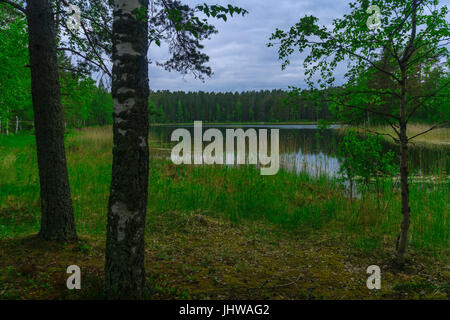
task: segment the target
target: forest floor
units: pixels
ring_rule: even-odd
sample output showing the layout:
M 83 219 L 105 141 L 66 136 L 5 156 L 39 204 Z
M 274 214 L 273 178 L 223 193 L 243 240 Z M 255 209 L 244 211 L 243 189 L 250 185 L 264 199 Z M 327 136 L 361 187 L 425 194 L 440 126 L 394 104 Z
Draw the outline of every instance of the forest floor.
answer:
M 324 233 L 315 234 L 305 238 L 298 238 L 282 235 L 275 231 L 266 230 L 266 226 L 260 226 L 255 233 L 255 226 L 235 225 L 197 213 L 180 216 L 170 212 L 166 217 L 158 219 L 161 226 L 153 225 L 154 230 L 146 237 L 146 267 L 149 290 L 148 298 L 155 299 L 448 299 L 450 294 L 449 278 L 450 274 L 449 266 L 431 257 L 426 257 L 414 251 L 410 253 L 407 268 L 401 272 L 391 265 L 392 251 L 368 255 L 348 247 L 346 243 Z M 102 299 L 102 286 L 105 238 L 82 235 L 80 242 L 73 244 L 61 244 L 44 241 L 35 236 L 0 240 L 0 299 Z M 366 285 L 366 267 L 377 264 L 382 270 L 381 290 L 369 290 Z M 82 271 L 81 290 L 67 290 L 67 267 L 76 264 Z M 178 229 L 170 230 L 163 226 L 165 219 L 177 220 Z
M 407 265 L 402 271 L 393 266 L 395 241 L 399 228 L 399 193 L 388 184 L 383 194 L 381 210 L 377 198 L 372 194 L 350 202 L 338 184 L 325 178 L 314 179 L 304 175 L 295 175 L 282 171 L 277 176 L 261 176 L 258 170 L 244 167 L 238 168 L 192 166 L 176 166 L 164 160 L 151 160 L 145 259 L 150 299 L 450 299 L 450 255 L 449 251 L 448 182 L 426 187 L 420 183 L 411 185 L 412 220 Z M 79 242 L 73 243 L 55 243 L 37 238 L 40 218 L 38 177 L 33 136 L 19 136 L 0 139 L 0 299 L 103 299 L 102 291 L 107 205 L 111 166 L 111 128 L 89 128 L 67 136 L 67 155 Z M 67 268 L 71 265 L 79 265 L 82 273 L 82 289 L 70 291 L 66 288 Z M 369 290 L 366 285 L 367 277 L 366 268 L 377 264 L 381 269 L 381 290 Z

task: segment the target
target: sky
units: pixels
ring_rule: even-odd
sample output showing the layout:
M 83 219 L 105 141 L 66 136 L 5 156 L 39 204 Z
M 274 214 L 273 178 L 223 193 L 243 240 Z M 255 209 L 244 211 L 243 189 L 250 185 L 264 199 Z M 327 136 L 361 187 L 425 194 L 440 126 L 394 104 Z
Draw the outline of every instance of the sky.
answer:
M 189 75 L 183 76 L 176 72 L 168 72 L 154 64 L 149 67 L 150 90 L 193 91 L 233 91 L 286 89 L 290 86 L 305 87 L 301 55 L 293 56 L 291 64 L 286 70 L 282 71 L 276 47 L 268 48 L 269 37 L 277 28 L 287 29 L 294 25 L 303 15 L 313 15 L 319 18 L 319 23 L 325 25 L 330 24 L 334 18 L 340 17 L 350 11 L 348 6 L 349 0 L 224 0 L 209 1 L 184 0 L 191 6 L 202 3 L 213 4 L 231 4 L 248 10 L 249 14 L 244 17 L 234 17 L 225 22 L 213 21 L 219 32 L 209 40 L 204 41 L 205 48 L 204 52 L 211 58 L 209 64 L 215 73 L 204 82 L 195 79 Z M 161 47 L 151 46 L 149 56 L 151 60 L 163 61 L 169 57 L 167 47 Z M 341 75 L 337 74 L 337 80 Z

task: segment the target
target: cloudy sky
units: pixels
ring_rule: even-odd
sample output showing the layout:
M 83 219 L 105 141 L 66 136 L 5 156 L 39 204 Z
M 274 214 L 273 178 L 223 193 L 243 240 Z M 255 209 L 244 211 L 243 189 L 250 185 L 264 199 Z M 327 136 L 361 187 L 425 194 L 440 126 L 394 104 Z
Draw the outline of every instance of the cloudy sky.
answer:
M 226 0 L 204 1 L 188 0 L 189 5 L 193 5 L 205 2 L 209 4 L 232 4 L 247 9 L 250 13 L 244 17 L 234 17 L 226 22 L 214 22 L 219 32 L 208 41 L 204 42 L 206 52 L 210 57 L 209 65 L 213 68 L 214 75 L 203 83 L 188 76 L 183 77 L 175 72 L 168 72 L 154 65 L 149 66 L 150 84 L 152 90 L 164 89 L 188 91 L 238 91 L 268 89 L 286 89 L 292 85 L 304 87 L 303 74 L 300 55 L 293 59 L 291 64 L 285 71 L 281 71 L 281 65 L 278 60 L 276 48 L 268 48 L 266 45 L 271 34 L 278 28 L 286 29 L 295 24 L 304 15 L 314 15 L 320 19 L 320 24 L 329 24 L 335 18 L 340 16 L 349 11 L 348 0 Z M 152 46 L 149 57 L 153 60 L 163 60 L 168 57 L 167 48 Z

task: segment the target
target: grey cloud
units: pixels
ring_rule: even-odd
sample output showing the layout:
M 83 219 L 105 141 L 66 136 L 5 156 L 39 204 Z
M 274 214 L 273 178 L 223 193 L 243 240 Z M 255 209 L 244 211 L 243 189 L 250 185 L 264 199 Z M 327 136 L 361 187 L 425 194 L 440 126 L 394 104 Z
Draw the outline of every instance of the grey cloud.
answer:
M 153 63 L 149 68 L 151 90 L 167 89 L 172 90 L 194 91 L 198 90 L 209 91 L 235 91 L 269 89 L 287 89 L 290 85 L 304 86 L 304 77 L 302 69 L 302 56 L 295 56 L 287 70 L 282 71 L 275 47 L 269 49 L 266 45 L 271 34 L 277 28 L 287 28 L 293 25 L 306 14 L 311 14 L 317 16 L 322 24 L 329 24 L 335 18 L 343 15 L 348 6 L 348 1 L 337 0 L 333 1 L 327 0 L 275 0 L 227 0 L 206 1 L 209 4 L 217 3 L 224 4 L 230 3 L 247 9 L 250 13 L 245 17 L 236 17 L 229 19 L 226 23 L 221 21 L 214 23 L 220 32 L 210 40 L 205 42 L 205 51 L 210 57 L 210 64 L 215 74 L 204 83 L 188 75 L 183 78 L 180 74 L 168 72 L 157 67 Z M 167 48 L 156 48 L 152 47 L 149 56 L 152 60 L 163 60 L 167 55 Z M 193 5 L 205 1 L 187 1 Z

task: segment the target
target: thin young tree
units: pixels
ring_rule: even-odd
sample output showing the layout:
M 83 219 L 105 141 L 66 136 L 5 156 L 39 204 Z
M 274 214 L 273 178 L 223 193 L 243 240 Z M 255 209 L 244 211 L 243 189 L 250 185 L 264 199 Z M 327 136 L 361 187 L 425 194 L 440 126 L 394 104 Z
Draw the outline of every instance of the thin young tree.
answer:
M 287 32 L 277 29 L 270 39 L 269 47 L 276 45 L 283 69 L 290 63 L 290 56 L 296 52 L 308 52 L 303 64 L 308 90 L 293 88 L 293 95 L 302 94 L 315 98 L 321 96 L 326 88 L 326 99 L 336 118 L 345 123 L 357 123 L 370 116 L 370 121 L 388 124 L 395 134 L 388 134 L 399 144 L 400 152 L 401 209 L 402 218 L 396 253 L 396 263 L 400 266 L 404 265 L 410 224 L 409 173 L 409 146 L 413 138 L 450 123 L 450 108 L 441 108 L 442 103 L 448 106 L 449 96 L 449 77 L 431 89 L 418 91 L 411 84 L 418 67 L 430 69 L 437 63 L 447 63 L 448 68 L 450 30 L 447 18 L 448 8 L 436 0 L 371 0 L 372 7 L 367 0 L 358 0 L 350 4 L 351 12 L 342 18 L 333 19 L 332 27 L 319 26 L 317 17 L 305 16 Z M 407 127 L 418 111 L 435 114 L 435 123 L 422 132 L 408 136 Z M 345 77 L 347 81 L 344 85 L 336 86 L 335 75 L 336 68 L 344 62 L 348 63 Z M 386 87 L 375 87 L 371 85 L 376 73 L 381 73 L 394 85 Z
M 148 0 L 114 0 L 113 47 L 112 57 L 114 62 L 112 73 L 112 94 L 114 102 L 113 125 L 114 141 L 112 175 L 108 213 L 105 277 L 105 292 L 109 298 L 141 298 L 145 288 L 144 241 L 146 211 L 148 192 L 149 151 L 148 142 L 148 98 L 149 94 L 147 50 L 148 46 L 148 20 L 147 16 Z
M 40 182 L 41 208 L 42 213 L 40 235 L 43 239 L 62 241 L 73 241 L 77 239 L 68 175 L 66 157 L 64 145 L 64 134 L 56 47 L 56 35 L 52 0 L 27 0 L 25 9 L 23 1 L 12 1 L 0 0 L 0 5 L 6 5 L 15 9 L 20 13 L 26 15 L 28 24 L 29 52 L 30 57 L 32 97 L 38 162 Z

